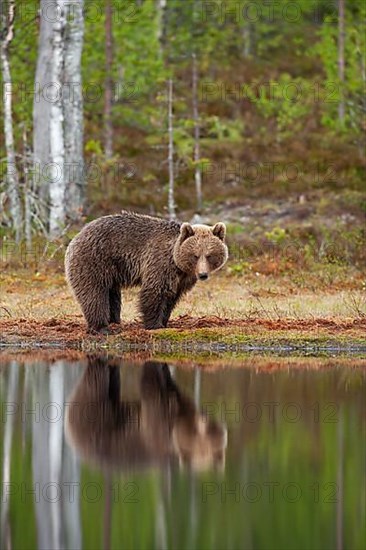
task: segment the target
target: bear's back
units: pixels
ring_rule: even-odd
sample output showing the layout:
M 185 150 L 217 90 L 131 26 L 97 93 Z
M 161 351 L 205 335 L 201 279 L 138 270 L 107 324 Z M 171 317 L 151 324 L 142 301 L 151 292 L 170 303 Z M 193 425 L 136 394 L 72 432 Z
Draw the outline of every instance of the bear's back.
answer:
M 174 239 L 179 235 L 180 227 L 178 223 L 135 213 L 124 211 L 119 214 L 105 216 L 97 219 L 87 224 L 73 240 L 75 244 L 79 243 L 84 247 L 87 245 L 91 245 L 97 249 L 107 246 L 106 251 L 111 251 L 121 242 L 133 250 L 137 250 L 143 246 L 149 241 L 157 239 L 157 243 L 162 239 Z
M 180 231 L 180 224 L 157 218 L 123 211 L 119 214 L 101 217 L 87 224 L 70 242 L 66 256 L 68 264 L 72 258 L 77 256 L 78 260 L 107 263 L 109 259 L 113 260 L 120 259 L 124 257 L 136 261 L 147 251 L 159 248 L 163 245 L 172 246 Z

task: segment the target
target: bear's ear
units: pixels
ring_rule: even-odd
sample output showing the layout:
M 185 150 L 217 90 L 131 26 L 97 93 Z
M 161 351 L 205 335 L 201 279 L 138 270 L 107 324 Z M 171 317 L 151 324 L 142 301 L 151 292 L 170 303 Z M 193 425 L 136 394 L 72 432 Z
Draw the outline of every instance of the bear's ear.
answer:
M 221 240 L 224 241 L 226 234 L 226 228 L 225 224 L 220 222 L 220 223 L 215 224 L 212 229 L 213 235 L 217 237 Z
M 190 237 L 194 235 L 194 231 L 192 226 L 188 223 L 183 223 L 180 229 L 180 233 L 181 237 L 180 238 L 181 242 L 185 241 L 188 237 Z

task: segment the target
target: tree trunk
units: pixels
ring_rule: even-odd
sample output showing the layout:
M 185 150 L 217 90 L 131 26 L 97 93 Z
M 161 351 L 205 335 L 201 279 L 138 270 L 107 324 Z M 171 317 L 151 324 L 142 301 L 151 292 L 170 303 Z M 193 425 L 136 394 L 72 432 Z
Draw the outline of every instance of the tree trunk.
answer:
M 60 9 L 58 16 L 53 23 L 52 46 L 52 68 L 50 76 L 50 80 L 53 85 L 49 94 L 51 102 L 49 123 L 50 139 L 50 172 L 49 190 L 50 206 L 49 225 L 50 237 L 53 238 L 57 236 L 64 227 L 66 216 L 65 198 L 66 198 L 65 164 L 63 100 L 62 96 L 63 84 L 64 54 L 65 8 L 65 0 L 58 0 L 58 4 Z
M 345 113 L 344 88 L 345 76 L 345 10 L 345 0 L 338 0 L 338 75 L 340 83 L 340 100 L 338 110 L 339 121 L 344 125 Z
M 48 228 L 50 238 L 56 237 L 64 228 L 67 215 L 72 219 L 78 218 L 82 207 L 85 194 L 83 160 L 83 110 L 81 72 L 81 59 L 83 40 L 83 0 L 76 0 L 72 3 L 65 0 L 41 0 L 41 24 L 38 55 L 33 118 L 34 122 L 34 171 L 41 174 L 38 190 L 41 208 L 37 207 L 37 222 L 42 227 Z
M 105 9 L 105 36 L 106 40 L 105 51 L 105 84 L 104 107 L 104 150 L 106 159 L 109 160 L 113 157 L 113 136 L 112 113 L 113 91 L 113 80 L 112 76 L 113 64 L 113 17 L 111 0 L 106 0 Z
M 251 27 L 250 22 L 245 22 L 242 33 L 243 39 L 243 57 L 246 59 L 250 57 L 251 53 Z
M 168 132 L 169 138 L 168 155 L 169 177 L 168 209 L 169 213 L 169 218 L 172 220 L 176 219 L 175 205 L 174 192 L 174 139 L 173 116 L 173 81 L 171 78 L 168 82 Z
M 202 211 L 202 179 L 200 161 L 200 127 L 198 103 L 198 70 L 196 54 L 193 54 L 192 73 L 192 83 L 193 109 L 194 131 L 194 158 L 195 174 L 196 196 L 197 204 L 196 208 L 199 215 Z
M 1 40 L 0 51 L 3 86 L 4 127 L 5 143 L 7 162 L 7 193 L 9 197 L 10 205 L 10 212 L 15 233 L 16 242 L 19 243 L 22 237 L 22 212 L 20 195 L 18 171 L 17 172 L 13 130 L 12 111 L 12 83 L 8 49 L 13 37 L 13 31 L 15 12 L 15 0 L 9 0 L 7 7 L 7 13 L 2 13 L 3 22 L 1 32 Z M 2 4 L 2 12 L 5 11 Z
M 50 161 L 50 128 L 49 124 L 51 105 L 49 98 L 47 97 L 50 86 L 50 76 L 52 68 L 52 50 L 51 46 L 53 33 L 52 17 L 45 17 L 46 12 L 51 14 L 50 5 L 54 7 L 55 13 L 57 8 L 56 0 L 41 0 L 40 7 L 41 15 L 37 64 L 34 91 L 33 114 L 33 137 L 34 179 L 34 189 L 37 189 L 37 193 L 40 200 L 40 206 L 39 211 L 42 223 L 47 227 L 48 215 L 47 207 L 49 199 L 49 179 L 47 176 L 47 168 Z
M 33 195 L 32 180 L 30 176 L 31 164 L 31 156 L 28 145 L 26 126 L 24 124 L 23 131 L 23 160 L 24 182 L 24 215 L 25 237 L 26 245 L 28 250 L 30 250 L 32 245 L 32 219 L 33 215 L 32 208 Z
M 65 153 L 66 207 L 67 216 L 72 220 L 79 220 L 85 197 L 85 186 L 83 156 L 83 103 L 81 69 L 81 58 L 83 45 L 84 25 L 83 10 L 84 0 L 75 0 L 66 5 L 66 17 L 67 23 L 65 39 L 64 80 L 63 108 L 65 121 L 64 125 Z
M 165 14 L 167 6 L 167 0 L 157 0 L 158 19 L 157 26 L 157 36 L 158 42 L 160 46 L 160 51 L 161 55 L 162 55 L 164 47 L 165 37 Z

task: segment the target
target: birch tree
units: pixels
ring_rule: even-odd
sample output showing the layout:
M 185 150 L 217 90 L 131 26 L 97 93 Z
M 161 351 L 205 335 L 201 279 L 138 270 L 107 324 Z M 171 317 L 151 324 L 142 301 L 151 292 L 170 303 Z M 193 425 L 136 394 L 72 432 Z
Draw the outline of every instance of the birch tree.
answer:
M 65 158 L 66 166 L 65 181 L 66 185 L 66 214 L 69 219 L 75 220 L 79 218 L 85 198 L 85 186 L 83 152 L 83 136 L 84 132 L 83 117 L 83 96 L 81 70 L 81 59 L 83 46 L 84 28 L 84 21 L 83 12 L 84 0 L 74 0 L 66 5 L 66 14 L 67 22 L 65 38 L 63 107 L 64 115 Z
M 31 166 L 31 153 L 28 144 L 27 133 L 25 125 L 23 127 L 23 162 L 24 184 L 24 219 L 25 239 L 28 251 L 31 249 L 32 241 L 32 218 L 34 214 L 33 209 L 34 203 L 32 179 L 30 176 Z
M 196 196 L 197 204 L 196 208 L 199 215 L 202 211 L 202 178 L 200 162 L 200 123 L 199 119 L 198 96 L 198 74 L 197 57 L 195 53 L 192 56 L 193 60 L 192 65 L 192 85 L 193 107 L 194 136 L 194 160 L 195 176 Z
M 66 0 L 41 0 L 41 19 L 33 117 L 34 121 L 34 151 L 35 173 L 40 174 L 38 192 L 43 206 L 44 221 L 48 223 L 50 238 L 56 237 L 64 227 L 68 216 L 73 219 L 78 217 L 84 200 L 83 139 L 83 111 L 81 69 L 81 59 L 84 29 L 83 20 L 83 0 L 76 0 L 71 3 Z
M 63 112 L 63 100 L 62 96 L 63 88 L 64 39 L 64 35 L 66 22 L 65 13 L 65 0 L 58 0 L 59 9 L 54 21 L 52 31 L 52 48 L 51 83 L 49 95 L 51 103 L 49 121 L 50 153 L 49 180 L 49 198 L 50 202 L 49 225 L 50 234 L 51 238 L 56 237 L 65 224 L 66 214 L 65 200 L 66 196 L 65 163 L 64 133 L 63 126 L 64 119 Z
M 34 171 L 37 187 L 38 195 L 41 201 L 43 208 L 48 200 L 48 186 L 46 178 L 42 177 L 43 172 L 49 161 L 50 151 L 50 144 L 48 122 L 51 104 L 46 98 L 45 91 L 49 83 L 49 76 L 51 72 L 52 60 L 52 53 L 50 45 L 52 40 L 52 25 L 51 18 L 42 16 L 47 4 L 52 5 L 56 10 L 56 0 L 40 0 L 40 29 L 36 72 L 34 90 L 33 115 L 33 141 Z M 42 208 L 42 217 L 45 222 L 46 219 L 45 209 Z
M 15 232 L 16 243 L 19 243 L 22 237 L 22 213 L 19 182 L 19 178 L 16 163 L 12 114 L 12 97 L 13 91 L 11 74 L 9 56 L 9 46 L 12 41 L 14 33 L 15 0 L 1 0 L 0 5 L 1 10 L 0 14 L 1 18 L 0 53 L 3 84 L 4 131 L 7 166 L 6 178 L 7 188 L 7 192 L 10 204 L 10 212 Z
M 168 85 L 168 134 L 169 138 L 168 151 L 169 182 L 168 200 L 168 204 L 169 218 L 173 221 L 176 217 L 176 210 L 174 192 L 174 137 L 173 114 L 173 80 L 169 78 Z

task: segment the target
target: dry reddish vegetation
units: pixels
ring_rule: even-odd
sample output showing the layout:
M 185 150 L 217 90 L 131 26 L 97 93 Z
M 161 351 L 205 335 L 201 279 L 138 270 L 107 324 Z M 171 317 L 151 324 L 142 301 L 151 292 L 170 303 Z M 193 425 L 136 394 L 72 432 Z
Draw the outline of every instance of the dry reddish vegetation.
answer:
M 77 320 L 73 317 L 62 319 L 52 318 L 48 320 L 10 319 L 0 320 L 1 340 L 9 345 L 45 345 L 49 344 L 65 347 L 77 347 L 81 345 L 102 344 L 106 341 L 111 345 L 126 342 L 142 344 L 152 344 L 165 338 L 169 341 L 173 331 L 186 337 L 185 341 L 191 336 L 192 341 L 200 341 L 204 330 L 204 341 L 220 341 L 220 335 L 224 338 L 229 335 L 246 335 L 254 339 L 275 336 L 281 340 L 287 336 L 294 338 L 302 338 L 317 337 L 321 339 L 343 337 L 352 340 L 362 339 L 366 332 L 366 319 L 355 319 L 335 320 L 322 318 L 301 320 L 283 319 L 274 321 L 265 319 L 256 319 L 236 320 L 220 318 L 216 316 L 197 318 L 187 315 L 171 320 L 168 330 L 160 331 L 148 331 L 143 329 L 142 324 L 138 322 L 124 323 L 120 326 L 112 324 L 111 335 L 89 336 L 86 332 L 83 320 Z

